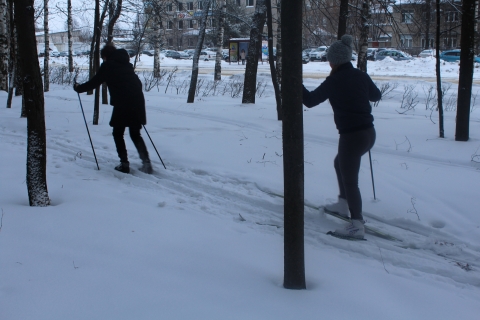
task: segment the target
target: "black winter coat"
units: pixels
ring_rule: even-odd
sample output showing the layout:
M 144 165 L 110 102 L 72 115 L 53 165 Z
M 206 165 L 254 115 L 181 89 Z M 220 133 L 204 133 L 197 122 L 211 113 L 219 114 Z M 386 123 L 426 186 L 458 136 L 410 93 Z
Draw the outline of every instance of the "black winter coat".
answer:
M 122 49 L 118 49 L 102 64 L 99 70 L 93 78 L 89 81 L 76 87 L 74 90 L 80 93 L 95 89 L 105 82 L 106 82 L 110 95 L 110 104 L 114 107 L 109 125 L 113 127 L 122 126 L 126 127 L 146 125 L 145 99 L 142 91 L 142 83 L 134 71 L 133 65 L 129 62 L 130 58 L 126 50 Z
M 340 134 L 362 130 L 373 126 L 372 108 L 369 101 L 379 101 L 381 98 L 381 93 L 367 73 L 355 68 L 354 68 L 350 62 L 339 66 L 337 70 L 332 75 L 328 76 L 322 84 L 312 92 L 303 87 L 303 104 L 310 108 L 315 106 L 329 99 L 331 105 L 334 112 L 334 120 Z

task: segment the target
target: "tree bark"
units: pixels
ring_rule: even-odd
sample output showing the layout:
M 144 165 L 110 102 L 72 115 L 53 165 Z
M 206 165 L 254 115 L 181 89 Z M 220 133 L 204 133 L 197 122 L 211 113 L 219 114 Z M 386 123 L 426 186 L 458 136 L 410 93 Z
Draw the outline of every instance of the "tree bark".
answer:
M 304 155 L 302 87 L 302 8 L 296 0 L 282 0 L 282 21 L 289 23 L 282 23 L 282 41 L 284 50 L 284 61 L 282 79 L 282 87 L 289 90 L 282 90 L 283 128 L 282 126 L 283 146 L 284 185 L 284 287 L 290 289 L 305 289 L 304 232 Z
M 44 39 L 45 43 L 44 62 L 44 92 L 48 92 L 49 90 L 49 36 L 49 26 L 48 21 L 49 19 L 48 0 L 44 0 Z
M 7 0 L 0 0 L 0 90 L 4 91 L 8 91 L 8 81 L 9 49 L 8 26 L 8 20 L 7 22 L 8 14 Z
M 153 70 L 153 74 L 154 78 L 159 78 L 161 77 L 160 68 L 161 70 L 160 59 L 160 53 L 161 35 L 162 29 L 160 26 L 160 19 L 156 17 L 155 19 L 154 26 L 154 55 Z
M 269 61 L 271 76 L 275 94 L 276 102 L 277 116 L 277 120 L 281 121 L 283 119 L 281 98 L 281 94 L 278 82 L 277 73 L 275 66 L 274 56 L 273 51 L 273 25 L 271 0 L 266 0 L 267 21 L 268 37 L 268 43 Z
M 277 9 L 277 51 L 276 55 L 277 57 L 276 66 L 277 72 L 276 71 L 277 80 L 279 85 L 279 89 L 281 92 L 282 84 L 282 65 L 283 59 L 281 35 L 281 1 L 277 0 L 277 5 L 276 3 Z
M 221 63 L 223 55 L 222 49 L 223 47 L 224 29 L 226 9 L 226 0 L 222 0 L 221 3 L 221 10 L 219 10 L 218 28 L 217 43 L 217 50 L 216 54 L 215 67 L 214 80 L 217 81 L 221 80 Z
M 369 4 L 369 0 L 365 0 L 362 5 L 361 20 L 361 33 L 359 43 L 359 50 L 357 64 L 357 68 L 367 73 L 367 53 L 368 45 L 369 23 L 370 11 Z
M 337 38 L 339 41 L 343 35 L 346 34 L 347 27 L 348 13 L 348 4 L 349 6 L 348 0 L 340 0 L 340 8 L 338 25 Z
M 257 82 L 256 81 L 258 65 L 259 55 L 261 55 L 261 47 L 263 27 L 265 25 L 266 17 L 266 0 L 257 0 L 255 11 L 253 18 L 252 28 L 250 32 L 250 37 L 245 74 L 242 103 L 255 103 L 255 99 Z
M 188 103 L 193 103 L 194 101 L 197 83 L 198 77 L 199 68 L 198 63 L 200 54 L 205 36 L 205 32 L 207 20 L 208 12 L 211 4 L 211 0 L 209 0 L 205 3 L 204 1 L 204 10 L 202 16 L 198 39 L 195 51 L 193 58 L 192 67 L 192 73 L 187 102 Z
M 440 29 L 441 23 L 440 0 L 436 0 L 436 40 L 435 38 L 436 46 L 436 70 L 437 92 L 437 104 L 439 115 L 439 137 L 444 139 L 444 127 L 443 106 L 443 95 L 441 78 L 441 74 L 440 63 L 441 65 L 440 56 Z
M 474 62 L 475 24 L 475 0 L 463 0 L 462 5 L 461 45 L 461 50 L 459 74 L 458 94 L 457 107 L 456 127 L 455 140 L 458 141 L 469 141 L 469 122 L 471 109 L 470 105 L 473 79 Z
M 15 20 L 23 22 L 17 24 L 19 54 L 23 65 L 23 75 L 22 80 L 24 87 L 24 94 L 27 116 L 27 173 L 26 178 L 29 201 L 30 206 L 48 206 L 50 202 L 48 195 L 46 176 L 46 137 L 43 88 L 36 45 L 34 14 L 34 0 L 15 0 Z
M 67 0 L 67 19 L 68 39 L 68 64 L 69 72 L 73 72 L 74 70 L 73 62 L 72 41 L 72 30 L 73 26 L 72 19 L 72 7 L 71 0 Z

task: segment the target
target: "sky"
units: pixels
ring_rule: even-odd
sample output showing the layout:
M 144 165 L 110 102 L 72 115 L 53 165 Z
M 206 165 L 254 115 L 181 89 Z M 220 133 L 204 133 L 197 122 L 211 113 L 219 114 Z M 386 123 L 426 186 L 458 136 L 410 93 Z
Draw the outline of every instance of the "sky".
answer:
M 368 63 L 368 71 L 378 86 L 393 88 L 373 110 L 377 140 L 371 152 L 376 195 L 374 199 L 368 155 L 363 157 L 359 180 L 367 226 L 399 239 L 392 241 L 366 233 L 366 241 L 347 241 L 326 234 L 344 223 L 317 208 L 336 200 L 338 191 L 333 164 L 339 138 L 328 101 L 311 109 L 304 108 L 305 202 L 305 258 L 306 290 L 283 289 L 283 200 L 279 195 L 283 194 L 282 127 L 276 118 L 275 101 L 267 64 L 259 66 L 258 81 L 267 85 L 254 104 L 241 104 L 241 97 L 231 97 L 231 90 L 202 93 L 189 105 L 183 83 L 189 83 L 191 61 L 177 61 L 166 58 L 161 61 L 164 68 L 180 67 L 167 86 L 166 80 L 145 94 L 147 110 L 147 130 L 166 166 L 165 170 L 147 134 L 142 130 L 155 170 L 151 176 L 137 170 L 142 164 L 129 137 L 125 137 L 132 170 L 130 175 L 113 170 L 118 161 L 109 123 L 112 106 L 101 105 L 99 123 L 93 126 L 93 96 L 77 95 L 70 86 L 53 84 L 45 95 L 45 111 L 47 146 L 47 181 L 51 205 L 43 208 L 29 207 L 26 184 L 26 120 L 20 118 L 21 98 L 14 96 L 12 109 L 0 108 L 0 299 L 0 320 L 151 319 L 476 319 L 480 311 L 480 224 L 478 191 L 480 186 L 480 109 L 477 101 L 470 115 L 470 139 L 466 142 L 454 141 L 456 111 L 445 111 L 445 138 L 438 138 L 438 113 L 426 108 L 428 89 L 434 85 L 434 60 L 426 58 L 406 63 L 387 60 Z M 329 70 L 328 63 L 312 62 L 304 65 L 304 85 L 312 90 L 322 82 Z M 223 63 L 222 86 L 242 81 L 244 66 Z M 447 98 L 456 91 L 457 63 L 444 63 L 441 68 L 445 83 L 451 83 Z M 204 87 L 213 80 L 214 61 L 199 62 Z M 415 108 L 401 108 L 405 91 L 413 86 Z M 80 106 L 80 97 L 100 169 L 96 165 Z M 138 68 L 150 69 L 154 59 L 142 56 Z M 473 95 L 478 91 L 479 68 L 475 67 Z M 52 58 L 51 65 L 63 65 L 65 58 Z M 6 104 L 6 93 L 0 91 L 0 102 Z M 75 58 L 79 66 L 87 61 Z

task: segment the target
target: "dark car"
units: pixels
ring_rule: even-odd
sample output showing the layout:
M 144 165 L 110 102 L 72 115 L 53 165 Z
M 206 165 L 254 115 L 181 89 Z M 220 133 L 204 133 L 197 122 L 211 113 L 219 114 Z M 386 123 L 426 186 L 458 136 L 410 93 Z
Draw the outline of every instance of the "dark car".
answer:
M 130 57 L 131 58 L 137 55 L 137 51 L 133 49 L 126 49 L 126 50 L 128 53 Z
M 412 60 L 413 58 L 409 55 L 404 52 L 397 50 L 383 50 L 376 53 L 375 60 L 377 61 L 385 59 L 387 57 L 391 58 L 396 61 Z
M 154 54 L 154 50 L 146 50 L 142 51 L 142 54 L 144 54 L 148 56 L 153 56 Z
M 165 55 L 166 57 L 176 59 L 180 59 L 181 57 L 179 52 L 170 50 L 171 51 L 166 52 Z

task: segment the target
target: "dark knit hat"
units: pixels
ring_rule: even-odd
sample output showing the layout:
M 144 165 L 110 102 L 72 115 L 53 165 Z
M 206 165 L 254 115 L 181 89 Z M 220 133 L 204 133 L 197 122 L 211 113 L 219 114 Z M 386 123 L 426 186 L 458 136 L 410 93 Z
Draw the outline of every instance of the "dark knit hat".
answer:
M 327 56 L 327 60 L 333 65 L 340 65 L 351 61 L 352 57 L 352 45 L 353 39 L 351 35 L 343 35 L 340 40 L 338 40 L 331 45 L 328 49 Z

